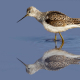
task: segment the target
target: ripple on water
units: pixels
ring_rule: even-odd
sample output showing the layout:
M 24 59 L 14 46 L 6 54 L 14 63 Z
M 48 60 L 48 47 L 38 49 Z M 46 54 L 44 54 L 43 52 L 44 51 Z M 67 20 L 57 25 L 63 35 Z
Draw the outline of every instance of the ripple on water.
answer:
M 22 41 L 31 42 L 34 44 L 40 45 L 39 44 L 41 45 L 50 46 L 52 45 L 53 47 L 54 43 L 55 45 L 54 38 L 53 36 L 39 36 L 41 37 L 37 36 L 32 36 L 30 37 L 18 37 L 14 38 Z M 79 36 L 69 35 L 64 35 L 66 36 L 63 35 L 65 47 L 64 45 L 63 48 L 71 48 L 76 49 L 74 48 L 80 47 L 80 37 Z M 60 46 L 61 42 L 61 40 L 62 39 L 58 38 L 57 42 Z M 46 43 L 47 43 L 47 44 L 46 45 Z

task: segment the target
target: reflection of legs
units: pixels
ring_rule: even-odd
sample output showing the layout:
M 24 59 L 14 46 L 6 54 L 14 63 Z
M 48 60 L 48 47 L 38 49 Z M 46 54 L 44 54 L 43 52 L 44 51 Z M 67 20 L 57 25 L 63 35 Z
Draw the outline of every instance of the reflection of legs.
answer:
M 60 32 L 59 33 L 59 34 L 62 40 L 62 43 L 64 43 L 64 40 Z
M 57 41 L 55 41 L 55 50 L 57 47 Z
M 55 33 L 55 40 L 57 40 L 57 33 Z
M 63 41 L 59 48 L 59 50 L 63 47 L 64 43 Z
M 55 41 L 55 49 L 58 49 L 59 50 L 63 47 L 64 43 L 63 41 L 59 48 L 57 48 L 57 41 Z
M 54 41 L 58 40 L 57 39 L 57 33 L 55 33 L 55 37 Z

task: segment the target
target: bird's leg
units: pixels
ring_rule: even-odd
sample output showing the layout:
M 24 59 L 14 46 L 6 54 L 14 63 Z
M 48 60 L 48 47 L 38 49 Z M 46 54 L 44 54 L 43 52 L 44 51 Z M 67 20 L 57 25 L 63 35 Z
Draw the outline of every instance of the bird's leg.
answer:
M 55 33 L 55 37 L 54 41 L 57 41 L 57 33 Z
M 60 32 L 59 33 L 59 34 L 62 40 L 62 43 L 64 43 L 64 40 Z

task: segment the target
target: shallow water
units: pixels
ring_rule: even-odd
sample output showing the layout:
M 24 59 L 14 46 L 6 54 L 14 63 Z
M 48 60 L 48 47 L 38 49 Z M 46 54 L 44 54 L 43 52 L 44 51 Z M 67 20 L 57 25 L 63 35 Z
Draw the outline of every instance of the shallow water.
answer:
M 21 21 L 22 22 L 16 23 L 16 22 L 25 15 L 26 9 L 27 8 L 32 5 L 39 9 L 41 10 L 39 11 L 44 11 L 53 10 L 60 11 L 67 14 L 68 16 L 73 17 L 80 17 L 80 12 L 78 8 L 80 7 L 80 1 L 69 1 L 67 0 L 66 2 L 62 0 L 63 1 L 59 1 L 53 0 L 49 1 L 47 0 L 45 5 L 44 7 L 45 0 L 41 0 L 39 1 L 35 0 L 33 1 L 29 0 L 25 1 L 15 0 L 11 1 L 9 0 L 5 0 L 5 2 L 4 4 L 4 0 L 2 0 L 0 3 L 1 8 L 2 8 L 0 12 L 1 12 L 0 22 L 0 80 L 24 80 L 48 80 L 52 79 L 57 80 L 73 80 L 80 79 L 80 65 L 70 65 L 58 71 L 57 71 L 39 70 L 39 71 L 32 75 L 30 75 L 27 73 L 26 72 L 25 66 L 16 59 L 18 58 L 20 59 L 27 64 L 31 64 L 33 63 L 41 57 L 42 57 L 45 52 L 47 51 L 55 48 L 55 42 L 51 40 L 54 39 L 54 33 L 47 32 L 43 27 L 42 24 L 38 23 L 34 18 L 28 17 Z M 80 28 L 75 28 L 77 29 L 71 29 L 61 33 L 64 39 L 64 44 L 62 48 L 62 50 L 66 51 L 69 53 L 76 54 L 80 55 Z M 57 47 L 60 47 L 61 43 L 61 41 L 57 41 Z M 58 36 L 60 35 L 58 33 L 57 36 L 58 40 L 60 40 L 62 39 Z M 57 5 L 59 6 L 56 6 Z M 46 41 L 47 40 L 49 41 Z
M 1 53 L 2 51 L 0 58 L 0 64 L 1 62 L 0 71 L 0 76 L 1 74 L 4 80 L 3 73 L 6 78 L 11 79 L 13 77 L 13 79 L 11 80 L 15 79 L 13 76 L 13 74 L 16 78 L 16 79 L 20 79 L 20 80 L 24 78 L 24 79 L 28 79 L 32 80 L 33 78 L 36 79 L 37 79 L 38 76 L 40 80 L 41 79 L 42 79 L 43 76 L 44 78 L 45 79 L 49 79 L 48 76 L 53 77 L 53 74 L 55 79 L 58 79 L 62 77 L 62 79 L 64 79 L 66 76 L 66 80 L 70 78 L 74 80 L 74 78 L 79 76 L 80 69 L 80 65 L 71 65 L 65 68 L 58 71 L 53 71 L 41 70 L 32 75 L 32 76 L 27 73 L 26 74 L 25 66 L 18 61 L 17 58 L 21 59 L 21 60 L 27 64 L 31 64 L 35 62 L 38 59 L 47 51 L 55 48 L 55 42 L 53 41 L 46 41 L 47 39 L 51 39 L 51 40 L 55 37 L 53 36 L 47 36 L 47 33 L 46 36 L 41 35 L 43 36 L 41 37 L 37 36 L 29 37 L 25 36 L 27 37 L 20 36 L 22 37 L 13 37 L 4 39 L 4 44 L 1 48 Z M 66 51 L 73 54 L 80 54 L 80 39 L 79 35 L 75 35 L 75 36 L 70 35 L 68 36 L 65 32 L 65 36 L 63 33 L 64 40 L 64 44 L 62 48 L 62 50 Z M 57 47 L 60 47 L 61 43 L 61 41 L 57 41 Z M 65 76 L 63 77 L 61 76 Z M 67 77 L 68 75 L 69 77 Z M 58 36 L 59 38 L 59 35 Z

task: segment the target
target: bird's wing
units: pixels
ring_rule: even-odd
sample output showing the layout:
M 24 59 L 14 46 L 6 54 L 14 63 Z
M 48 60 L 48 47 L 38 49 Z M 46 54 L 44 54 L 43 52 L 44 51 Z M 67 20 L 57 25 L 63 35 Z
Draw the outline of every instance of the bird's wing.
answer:
M 54 62 L 48 62 L 50 63 L 45 63 L 45 65 L 48 69 L 49 70 L 58 70 L 63 68 L 69 65 L 67 64 L 66 64 L 63 62 L 56 62 L 52 63 Z
M 51 11 L 47 13 L 46 18 L 49 18 L 51 20 L 64 20 L 68 18 L 71 18 L 69 17 L 63 13 L 62 13 L 58 11 Z
M 64 27 L 66 25 L 73 24 L 72 20 L 73 19 L 64 14 L 60 12 L 56 11 L 50 11 L 48 14 L 47 12 L 46 19 L 45 21 L 49 24 L 56 27 Z M 72 23 L 71 24 L 71 22 L 72 22 Z
M 45 65 L 48 69 L 53 70 L 58 70 L 67 66 L 71 63 L 72 60 L 69 58 L 62 55 L 61 56 L 59 55 L 55 55 L 50 57 L 46 59 L 45 60 Z M 71 61 L 70 62 L 70 60 L 71 60 Z

